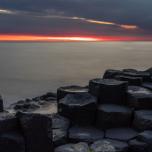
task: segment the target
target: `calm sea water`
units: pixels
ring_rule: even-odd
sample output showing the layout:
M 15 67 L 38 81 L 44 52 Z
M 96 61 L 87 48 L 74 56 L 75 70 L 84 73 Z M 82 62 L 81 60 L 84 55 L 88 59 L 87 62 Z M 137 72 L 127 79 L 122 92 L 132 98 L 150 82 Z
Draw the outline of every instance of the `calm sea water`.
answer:
M 0 91 L 5 101 L 5 106 L 20 99 L 37 96 L 49 91 L 55 91 L 60 86 L 75 84 L 82 85 L 87 85 L 89 80 L 93 78 L 100 77 L 104 73 L 105 69 L 113 68 L 117 69 L 130 68 L 144 69 L 148 68 L 152 66 L 152 42 L 101 42 L 73 43 L 68 43 L 0 43 Z

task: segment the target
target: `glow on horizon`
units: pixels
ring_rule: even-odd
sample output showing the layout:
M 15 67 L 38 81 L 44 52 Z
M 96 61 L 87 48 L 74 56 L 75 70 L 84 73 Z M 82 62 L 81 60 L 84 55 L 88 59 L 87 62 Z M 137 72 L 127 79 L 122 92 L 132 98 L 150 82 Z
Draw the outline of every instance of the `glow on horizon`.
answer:
M 63 42 L 91 42 L 108 41 L 152 41 L 152 36 L 148 37 L 141 36 L 143 37 L 135 36 L 46 36 L 30 35 L 12 35 L 6 34 L 8 35 L 0 34 L 0 41 L 2 42 L 6 41 L 16 42 L 14 41 L 22 42 L 26 41 L 33 42 Z

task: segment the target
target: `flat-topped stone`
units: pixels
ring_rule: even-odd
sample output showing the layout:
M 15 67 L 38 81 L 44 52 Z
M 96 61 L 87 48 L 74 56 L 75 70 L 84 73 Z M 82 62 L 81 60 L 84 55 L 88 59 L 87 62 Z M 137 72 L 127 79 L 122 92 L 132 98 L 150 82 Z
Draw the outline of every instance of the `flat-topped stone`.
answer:
M 119 81 L 114 79 L 92 79 L 94 80 L 90 80 L 89 85 L 89 92 L 94 95 L 98 97 L 101 104 L 104 103 L 123 104 L 125 104 L 126 97 L 126 93 L 128 85 L 128 83 L 123 81 Z
M 79 142 L 81 143 L 73 144 L 68 144 L 60 146 L 55 149 L 55 152 L 89 152 L 90 150 L 88 144 L 83 142 Z
M 141 85 L 146 88 L 151 90 L 152 92 L 152 82 L 146 82 Z
M 98 107 L 97 115 L 97 119 L 96 124 L 98 128 L 103 128 L 105 129 L 117 127 L 126 127 L 131 125 L 132 111 L 130 108 L 123 106 L 111 104 L 103 104 Z
M 94 142 L 91 146 L 91 151 L 96 152 L 117 152 L 115 148 L 112 144 L 112 143 L 106 140 L 101 140 Z
M 104 79 L 111 79 L 115 78 L 115 76 L 119 75 L 123 72 L 119 70 L 109 69 L 107 70 L 106 70 L 103 76 Z
M 86 142 L 91 143 L 97 140 L 100 140 L 104 138 L 104 132 L 93 127 L 81 127 L 75 126 L 71 128 L 70 127 L 69 134 L 69 139 L 73 142 L 77 142 L 81 141 L 82 142 Z
M 138 134 L 134 129 L 128 128 L 112 128 L 114 129 L 110 129 L 106 130 L 106 136 L 105 134 L 106 138 L 108 138 L 122 141 L 128 141 L 136 137 Z
M 57 89 L 57 99 L 58 101 L 63 98 L 68 94 L 84 93 L 88 92 L 88 88 L 86 87 L 79 86 L 73 85 L 71 86 L 67 86 L 61 87 Z
M 69 118 L 72 123 L 80 125 L 89 125 L 93 123 L 94 123 L 95 119 L 95 114 L 97 105 L 97 101 L 96 97 L 95 97 L 88 93 L 78 94 L 78 93 L 76 94 L 70 94 L 66 95 L 63 99 L 60 100 L 59 110 L 58 110 L 61 115 L 66 117 Z
M 151 130 L 152 128 L 152 110 L 138 110 L 140 111 L 135 111 L 134 121 L 133 124 L 136 129 L 144 131 L 145 130 Z
M 152 130 L 145 130 L 144 132 L 140 133 L 137 137 L 137 139 L 150 145 L 151 143 L 152 145 Z

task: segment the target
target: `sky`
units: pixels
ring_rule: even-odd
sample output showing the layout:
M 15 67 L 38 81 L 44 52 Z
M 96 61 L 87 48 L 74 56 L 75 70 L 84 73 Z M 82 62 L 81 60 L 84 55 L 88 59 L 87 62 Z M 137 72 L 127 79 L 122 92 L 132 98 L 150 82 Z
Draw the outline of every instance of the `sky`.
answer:
M 59 40 L 68 41 L 87 41 L 110 40 L 152 40 L 152 0 L 0 0 L 0 41 L 10 40 L 14 40 L 45 41 L 61 41 Z

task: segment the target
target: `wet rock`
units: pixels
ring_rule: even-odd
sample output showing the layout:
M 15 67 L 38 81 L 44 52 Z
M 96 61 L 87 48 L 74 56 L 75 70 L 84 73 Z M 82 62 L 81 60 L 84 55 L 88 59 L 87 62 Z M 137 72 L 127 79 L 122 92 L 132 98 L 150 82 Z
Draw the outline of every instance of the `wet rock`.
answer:
M 24 113 L 18 112 L 20 113 L 17 113 L 18 118 L 19 118 L 22 131 L 24 134 L 26 145 L 26 151 L 31 152 L 43 152 L 41 151 L 48 152 L 53 152 L 52 141 L 52 131 L 51 127 L 52 125 L 50 120 L 51 119 L 46 116 L 38 114 Z
M 84 93 L 88 92 L 88 88 L 86 87 L 76 86 L 72 85 L 74 86 L 69 86 L 61 87 L 57 89 L 57 99 L 58 101 L 63 98 L 68 94 L 75 94 L 80 93 Z
M 55 129 L 68 129 L 70 125 L 70 123 L 68 119 L 64 117 L 59 115 L 60 114 L 54 114 L 52 117 L 52 128 Z
M 132 111 L 128 107 L 122 106 L 111 104 L 103 104 L 98 107 L 97 115 L 97 119 L 96 124 L 98 128 L 103 128 L 105 129 L 117 127 L 126 127 L 131 125 Z
M 11 131 L 18 130 L 19 126 L 18 120 L 15 115 L 16 114 L 12 114 L 7 112 L 1 112 L 0 115 L 0 133 Z
M 150 68 L 144 71 L 150 73 L 151 77 L 152 75 L 152 68 Z
M 128 102 L 129 106 L 130 106 L 136 109 L 152 109 L 152 92 L 149 90 L 145 88 L 141 87 L 133 86 L 129 86 L 128 89 Z
M 75 126 L 71 128 L 70 127 L 69 133 L 69 137 L 70 141 L 75 142 L 81 142 L 79 141 L 83 142 L 86 142 L 91 143 L 97 140 L 100 140 L 104 138 L 104 132 L 93 127 L 81 127 Z
M 118 80 L 123 81 L 127 81 L 129 85 L 134 85 L 141 86 L 143 81 L 144 80 L 140 77 L 134 77 L 121 75 L 117 75 L 115 78 Z
M 148 144 L 144 143 L 146 142 L 139 141 L 135 139 L 130 141 L 129 142 L 129 152 L 148 152 Z
M 123 141 L 128 141 L 136 137 L 138 133 L 134 130 L 130 128 L 112 128 L 114 129 L 110 129 L 106 130 L 106 138 L 107 138 Z
M 66 117 L 70 119 L 74 124 L 84 125 L 88 125 L 92 124 L 95 120 L 95 115 L 97 103 L 96 105 L 96 98 L 88 93 L 78 94 L 78 93 L 76 94 L 69 94 L 62 99 L 60 101 L 60 106 L 59 110 L 58 110 L 61 115 Z
M 140 111 L 135 111 L 134 121 L 133 124 L 135 128 L 142 131 L 147 130 L 151 130 L 152 128 L 152 110 L 138 110 Z
M 126 94 L 127 86 L 128 88 L 127 82 L 115 80 L 113 79 L 92 79 L 94 80 L 90 80 L 89 85 L 89 92 L 94 95 L 98 97 L 99 97 L 99 101 L 101 104 L 104 103 L 121 104 L 125 104 L 126 102 Z
M 91 150 L 94 152 L 117 152 L 115 148 L 111 143 L 111 142 L 105 140 L 102 140 L 94 142 L 91 146 Z
M 3 112 L 3 100 L 0 94 L 0 112 Z
M 124 69 L 121 71 L 126 72 L 130 72 L 135 73 L 139 71 L 135 69 Z
M 62 145 L 67 143 L 67 130 L 59 129 L 53 129 L 53 143 L 55 147 L 58 146 Z
M 151 90 L 152 92 L 152 82 L 146 82 L 142 84 L 143 87 Z
M 122 74 L 122 71 L 118 70 L 109 69 L 107 70 L 106 70 L 103 76 L 103 79 L 111 79 L 115 78 L 116 75 L 118 75 Z
M 90 152 L 90 151 L 89 147 L 87 143 L 84 143 L 80 142 L 82 143 L 72 144 L 67 144 L 56 148 L 55 151 L 56 152 Z
M 16 132 L 9 132 L 5 133 L 1 133 L 0 136 L 0 151 L 3 152 L 25 152 L 25 144 L 24 139 L 22 135 Z

